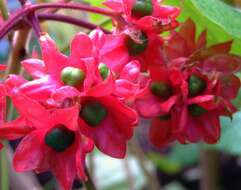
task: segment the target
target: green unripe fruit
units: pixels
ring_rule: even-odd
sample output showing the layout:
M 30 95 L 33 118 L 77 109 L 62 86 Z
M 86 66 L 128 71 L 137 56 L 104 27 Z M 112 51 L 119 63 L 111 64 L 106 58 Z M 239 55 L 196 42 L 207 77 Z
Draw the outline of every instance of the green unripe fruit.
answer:
M 82 117 L 85 122 L 89 125 L 94 127 L 100 124 L 106 117 L 108 113 L 107 110 L 101 103 L 97 102 L 89 102 L 85 104 L 80 112 L 80 117 Z
M 152 93 L 153 94 L 165 100 L 169 98 L 172 94 L 172 90 L 171 86 L 162 82 L 152 82 L 151 87 L 150 85 L 150 89 Z
M 45 143 L 50 147 L 57 152 L 63 152 L 73 144 L 75 139 L 75 133 L 72 131 L 66 128 L 64 125 L 60 124 L 58 125 L 56 125 L 56 127 L 49 131 L 45 136 Z
M 103 80 L 105 80 L 108 76 L 110 72 L 109 69 L 106 64 L 102 63 L 98 66 L 98 67 L 100 74 Z
M 131 37 L 127 36 L 126 37 L 126 46 L 130 55 L 133 56 L 139 55 L 140 54 L 145 51 L 146 47 L 147 49 L 148 41 L 148 36 L 147 38 L 146 34 L 142 33 L 140 37 L 140 39 L 141 43 L 138 43 L 134 41 Z
M 133 17 L 140 18 L 142 17 L 151 15 L 153 11 L 153 6 L 151 0 L 136 0 L 136 2 L 133 7 L 131 12 Z
M 76 86 L 80 85 L 83 81 L 85 77 L 85 75 L 84 71 L 78 68 L 72 67 L 66 67 L 62 70 L 61 75 L 61 79 L 62 81 L 65 85 Z
M 188 106 L 188 110 L 189 112 L 192 116 L 196 116 L 197 117 L 202 115 L 208 111 L 206 110 L 200 106 L 196 104 L 192 104 Z
M 195 96 L 203 92 L 206 88 L 206 81 L 194 74 L 189 78 L 189 95 L 191 96 Z

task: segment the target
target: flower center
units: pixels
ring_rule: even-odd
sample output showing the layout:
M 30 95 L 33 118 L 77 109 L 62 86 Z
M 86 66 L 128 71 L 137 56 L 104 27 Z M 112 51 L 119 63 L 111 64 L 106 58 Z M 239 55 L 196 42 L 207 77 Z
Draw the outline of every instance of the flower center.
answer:
M 64 125 L 60 124 L 58 125 L 57 125 L 45 135 L 45 143 L 50 147 L 57 152 L 63 152 L 73 144 L 75 139 L 75 133 L 72 131 L 66 128 Z
M 100 74 L 103 80 L 105 80 L 108 76 L 110 72 L 109 73 L 109 69 L 106 64 L 102 63 L 100 63 L 98 67 Z
M 78 68 L 72 67 L 68 66 L 70 67 L 65 67 L 61 72 L 61 79 L 62 81 L 65 85 L 76 86 L 80 85 L 83 81 L 85 77 L 85 75 L 84 71 Z
M 132 9 L 132 12 L 131 13 L 133 17 L 140 18 L 146 16 L 151 15 L 153 11 L 153 7 L 152 2 L 151 0 L 136 0 L 136 1 Z
M 165 114 L 167 115 L 162 115 L 157 118 L 161 119 L 159 120 L 166 121 L 171 119 L 171 114 Z
M 80 112 L 80 117 L 82 117 L 87 124 L 94 127 L 100 124 L 106 117 L 108 113 L 107 110 L 101 103 L 97 102 L 89 102 L 85 104 Z
M 150 88 L 150 89 L 152 93 L 153 94 L 165 100 L 169 98 L 172 94 L 172 90 L 171 86 L 165 83 L 161 82 L 152 82 Z
M 142 32 L 140 36 L 140 39 L 138 39 L 142 42 L 140 43 L 135 42 L 130 36 L 127 36 L 126 39 L 126 46 L 130 55 L 134 56 L 139 54 L 145 51 L 146 48 L 148 44 L 148 39 L 145 33 Z
M 206 110 L 200 106 L 196 104 L 192 104 L 188 106 L 188 110 L 189 112 L 192 116 L 200 116 L 207 112 L 207 110 Z
M 189 95 L 191 96 L 195 96 L 199 94 L 205 90 L 206 88 L 206 81 L 194 74 L 190 76 L 189 81 Z

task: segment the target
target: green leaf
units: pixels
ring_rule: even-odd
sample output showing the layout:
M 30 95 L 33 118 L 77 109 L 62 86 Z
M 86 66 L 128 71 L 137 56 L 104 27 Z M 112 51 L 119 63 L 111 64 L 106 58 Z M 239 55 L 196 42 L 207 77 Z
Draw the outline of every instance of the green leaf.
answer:
M 221 1 L 217 0 L 182 0 L 184 1 L 176 0 L 166 0 L 165 3 L 171 5 L 182 7 L 182 12 L 178 20 L 183 23 L 189 16 L 196 23 L 197 27 L 197 33 L 200 33 L 203 29 L 208 29 L 208 33 L 207 38 L 209 45 L 226 41 L 234 39 L 234 42 L 232 48 L 232 52 L 236 54 L 241 55 L 241 12 L 231 6 L 228 5 Z

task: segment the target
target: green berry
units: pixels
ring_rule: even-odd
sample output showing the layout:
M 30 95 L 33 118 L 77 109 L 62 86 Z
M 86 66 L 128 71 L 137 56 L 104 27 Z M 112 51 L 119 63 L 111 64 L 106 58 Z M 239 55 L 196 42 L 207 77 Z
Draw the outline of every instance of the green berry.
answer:
M 208 111 L 206 110 L 200 106 L 196 104 L 192 104 L 188 106 L 188 110 L 189 112 L 192 116 L 196 116 L 197 117 L 202 115 Z
M 189 81 L 189 95 L 191 96 L 195 96 L 203 92 L 206 88 L 206 84 L 205 80 L 194 74 L 190 76 Z
M 96 126 L 100 124 L 106 117 L 108 113 L 107 110 L 101 103 L 97 102 L 89 102 L 85 104 L 80 112 L 80 117 L 82 117 L 85 122 L 91 126 L 95 127 Z
M 140 18 L 142 17 L 151 15 L 153 11 L 153 6 L 151 0 L 136 0 L 136 2 L 133 7 L 131 12 L 133 17 Z
M 133 56 L 139 55 L 140 54 L 144 52 L 147 47 L 148 43 L 148 39 L 146 35 L 147 34 L 142 33 L 140 37 L 140 39 L 141 43 L 138 43 L 133 40 L 130 36 L 126 36 L 126 46 L 130 55 Z
M 47 145 L 57 152 L 63 152 L 73 144 L 75 139 L 75 133 L 64 126 L 65 125 L 60 124 L 58 125 L 57 125 L 52 129 L 45 135 L 45 141 L 46 145 Z
M 169 98 L 172 94 L 172 90 L 171 86 L 162 82 L 152 82 L 151 87 L 150 85 L 150 89 L 152 93 L 153 94 L 165 100 Z
M 102 63 L 98 66 L 98 67 L 100 74 L 103 80 L 105 80 L 108 76 L 110 72 L 109 69 L 106 64 Z
M 85 77 L 85 75 L 84 71 L 78 68 L 72 67 L 66 67 L 62 70 L 61 75 L 61 79 L 62 81 L 65 85 L 76 86 L 80 85 L 83 81 Z

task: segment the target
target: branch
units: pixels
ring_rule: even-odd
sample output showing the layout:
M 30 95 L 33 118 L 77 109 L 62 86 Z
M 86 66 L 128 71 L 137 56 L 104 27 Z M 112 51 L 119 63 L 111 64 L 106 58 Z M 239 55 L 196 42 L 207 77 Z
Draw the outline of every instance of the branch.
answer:
M 38 16 L 39 19 L 42 20 L 50 20 L 63 22 L 71 24 L 82 27 L 92 30 L 97 28 L 101 28 L 105 33 L 109 33 L 111 32 L 107 30 L 96 25 L 83 20 L 79 19 L 69 16 L 57 14 L 47 13 L 39 13 Z

